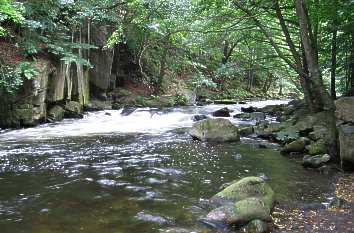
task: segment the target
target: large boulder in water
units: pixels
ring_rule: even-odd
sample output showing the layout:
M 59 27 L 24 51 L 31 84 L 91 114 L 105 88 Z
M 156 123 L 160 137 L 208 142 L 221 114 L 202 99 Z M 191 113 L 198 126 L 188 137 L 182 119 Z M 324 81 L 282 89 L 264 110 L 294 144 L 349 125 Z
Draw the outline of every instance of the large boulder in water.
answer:
M 336 115 L 337 119 L 341 120 L 345 122 L 349 122 L 354 123 L 354 97 L 344 97 L 339 99 L 335 102 L 336 108 Z
M 221 109 L 220 109 L 212 113 L 213 116 L 216 117 L 230 117 L 230 113 L 231 111 L 227 108 L 226 107 Z
M 229 203 L 233 203 L 247 198 L 254 197 L 262 200 L 269 209 L 273 209 L 275 199 L 274 192 L 270 186 L 262 178 L 256 177 L 247 177 L 233 183 L 212 197 L 210 201 L 212 205 L 218 205 L 218 206 Z
M 207 216 L 207 221 L 215 221 L 225 223 L 232 225 L 240 225 L 245 224 L 253 220 L 258 219 L 266 221 L 270 221 L 271 220 L 269 207 L 264 202 L 262 199 L 254 197 L 250 197 L 237 202 L 234 204 L 225 205 L 215 209 L 210 212 Z
M 223 142 L 240 141 L 239 129 L 228 120 L 226 119 L 218 118 L 216 119 L 208 119 L 200 121 L 194 124 L 192 128 L 189 133 L 193 138 L 203 141 L 216 142 Z
M 340 151 L 340 155 L 342 166 L 344 170 L 354 170 L 354 148 L 353 144 L 354 140 L 354 124 L 346 124 L 339 126 L 339 130 L 338 128 L 339 133 Z

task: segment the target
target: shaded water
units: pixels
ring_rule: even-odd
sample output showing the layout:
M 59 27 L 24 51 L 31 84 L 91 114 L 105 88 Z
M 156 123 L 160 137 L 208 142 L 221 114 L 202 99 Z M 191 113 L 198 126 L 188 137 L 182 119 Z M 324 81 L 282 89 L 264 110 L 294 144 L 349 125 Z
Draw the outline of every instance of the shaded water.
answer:
M 251 140 L 243 139 L 241 143 L 211 144 L 192 141 L 187 132 L 192 123 L 190 117 L 197 113 L 209 113 L 223 106 L 212 106 L 178 108 L 163 110 L 139 109 L 128 116 L 122 116 L 120 111 L 112 111 L 89 113 L 81 120 L 66 120 L 60 123 L 43 125 L 36 128 L 4 132 L 0 137 L 0 233 L 67 233 L 86 232 L 99 233 L 158 232 L 171 227 L 182 227 L 194 231 L 202 228 L 195 223 L 206 212 L 202 203 L 218 191 L 221 185 L 232 180 L 252 175 L 267 176 L 279 200 L 310 202 L 323 200 L 323 195 L 327 190 L 327 177 L 303 169 L 298 161 L 293 161 L 280 155 L 278 151 L 270 149 L 261 149 Z M 230 106 L 237 113 L 240 109 L 239 105 Z M 261 106 L 268 103 L 259 102 L 252 104 Z M 236 124 L 245 123 L 230 119 Z

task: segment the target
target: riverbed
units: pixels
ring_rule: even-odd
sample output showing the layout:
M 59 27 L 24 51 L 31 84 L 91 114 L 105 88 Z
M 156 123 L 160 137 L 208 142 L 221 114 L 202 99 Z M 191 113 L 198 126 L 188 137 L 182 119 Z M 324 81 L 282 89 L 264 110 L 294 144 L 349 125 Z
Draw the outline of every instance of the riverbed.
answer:
M 239 143 L 216 144 L 204 143 L 192 140 L 187 131 L 193 124 L 191 117 L 195 114 L 209 114 L 225 105 L 208 105 L 162 109 L 136 108 L 127 114 L 122 114 L 122 110 L 114 110 L 86 113 L 83 119 L 67 119 L 59 123 L 53 123 L 27 129 L 4 131 L 0 134 L 0 233 L 75 233 L 79 232 L 98 233 L 139 233 L 168 232 L 168 229 L 176 228 L 199 232 L 207 230 L 197 221 L 208 211 L 205 204 L 207 199 L 217 192 L 222 184 L 247 176 L 259 176 L 267 179 L 281 202 L 325 202 L 329 179 L 326 175 L 303 169 L 299 160 L 283 157 L 276 148 L 265 149 L 259 147 L 259 140 L 244 138 Z M 249 105 L 260 107 L 270 104 L 282 104 L 288 101 L 262 101 L 241 105 L 227 105 L 236 114 Z M 229 118 L 235 125 L 256 123 Z

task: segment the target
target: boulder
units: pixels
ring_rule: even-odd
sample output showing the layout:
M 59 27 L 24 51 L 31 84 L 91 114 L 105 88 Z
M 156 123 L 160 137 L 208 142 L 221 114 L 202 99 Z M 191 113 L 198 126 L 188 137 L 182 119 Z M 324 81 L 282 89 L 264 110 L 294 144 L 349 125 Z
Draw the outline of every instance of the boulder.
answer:
M 77 102 L 73 101 L 70 101 L 66 103 L 64 108 L 65 110 L 65 117 L 70 118 L 83 118 L 82 112 L 83 112 L 81 104 Z
M 210 204 L 218 206 L 229 203 L 234 203 L 241 200 L 252 197 L 255 197 L 262 200 L 268 208 L 268 209 L 272 209 L 274 205 L 274 192 L 271 188 L 262 178 L 256 177 L 247 177 L 233 183 L 215 195 L 210 199 Z
M 225 223 L 231 225 L 240 225 L 245 224 L 251 221 L 256 219 L 260 219 L 265 221 L 269 221 L 271 220 L 269 207 L 265 204 L 263 200 L 255 197 L 249 197 L 251 198 L 246 198 L 233 204 L 225 205 L 215 209 L 210 212 L 207 216 L 207 220 L 211 221 L 215 221 Z
M 193 138 L 203 141 L 216 142 L 224 142 L 239 141 L 240 139 L 239 131 L 237 127 L 230 122 L 229 120 L 221 118 L 216 118 L 218 119 L 208 119 L 200 121 L 194 124 L 192 128 L 189 133 Z
M 341 120 L 345 122 L 349 122 L 354 123 L 354 97 L 345 97 L 338 99 L 335 103 L 336 108 L 336 112 L 335 112 L 337 119 Z
M 323 139 L 321 139 L 317 141 L 312 143 L 308 146 L 305 148 L 307 149 L 309 154 L 312 155 L 325 154 L 329 151 L 328 150 L 326 143 Z
M 267 223 L 261 220 L 257 219 L 255 220 L 253 220 L 246 225 L 246 226 L 241 229 L 242 232 L 251 233 L 264 233 L 268 232 L 268 227 Z
M 315 141 L 320 139 L 324 139 L 328 137 L 329 134 L 330 136 L 329 130 L 326 126 L 322 125 L 314 125 L 313 128 L 313 133 L 312 131 L 309 135 L 310 139 L 315 140 Z
M 252 106 L 248 107 L 241 107 L 241 111 L 245 113 L 249 113 L 256 112 L 258 109 Z
M 285 105 L 268 105 L 264 107 L 258 110 L 261 110 L 259 111 L 272 115 L 278 114 L 276 113 L 283 111 L 285 109 Z
M 51 108 L 48 112 L 48 114 L 47 118 L 50 122 L 61 121 L 64 117 L 65 110 L 60 106 L 59 105 L 55 105 L 55 106 Z
M 193 119 L 191 120 L 195 122 L 207 119 L 209 118 L 205 115 L 194 115 L 190 118 Z
M 297 140 L 287 144 L 282 148 L 281 153 L 299 152 L 303 152 L 305 150 L 307 141 L 309 141 L 305 138 L 300 138 Z
M 229 109 L 225 107 L 225 108 L 220 109 L 212 113 L 212 116 L 217 117 L 230 117 L 230 113 L 231 111 Z
M 304 156 L 302 164 L 305 167 L 318 168 L 322 166 L 326 163 L 330 161 L 331 159 L 330 155 L 326 154 L 321 154 L 323 155 L 317 155 L 313 156 L 309 155 Z
M 239 131 L 241 137 L 246 137 L 252 134 L 253 134 L 254 130 L 253 131 L 253 126 L 247 125 L 243 126 L 240 126 Z
M 250 119 L 253 120 L 258 121 L 262 121 L 266 119 L 266 117 L 265 113 L 261 112 L 252 112 L 254 113 L 250 113 Z
M 338 130 L 339 132 L 340 152 L 341 163 L 344 170 L 354 170 L 354 148 L 353 144 L 354 140 L 354 124 L 346 124 L 339 126 Z
M 251 114 L 249 113 L 241 113 L 237 114 L 232 117 L 237 118 L 244 120 L 249 120 L 251 118 Z

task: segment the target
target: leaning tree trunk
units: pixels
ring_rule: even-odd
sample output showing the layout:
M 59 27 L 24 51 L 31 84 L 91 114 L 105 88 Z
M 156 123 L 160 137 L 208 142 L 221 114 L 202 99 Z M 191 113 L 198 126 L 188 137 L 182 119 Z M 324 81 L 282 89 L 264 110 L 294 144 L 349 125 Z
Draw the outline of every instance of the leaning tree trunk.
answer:
M 350 92 L 350 96 L 354 96 L 354 31 L 352 31 L 351 34 L 351 38 L 352 42 L 351 40 L 352 45 L 351 47 L 350 64 Z
M 329 152 L 333 159 L 338 159 L 338 155 L 336 123 L 334 113 L 335 107 L 334 102 L 325 88 L 322 81 L 320 69 L 316 53 L 317 53 L 316 49 L 313 42 L 311 40 L 311 36 L 309 24 L 309 20 L 306 13 L 306 7 L 303 0 L 295 0 L 295 4 L 297 16 L 299 21 L 300 31 L 300 36 L 304 47 L 304 51 L 306 59 L 308 66 L 309 74 L 314 93 L 318 97 L 320 101 L 318 104 L 319 110 L 328 112 L 328 128 L 333 136 L 327 141 Z

